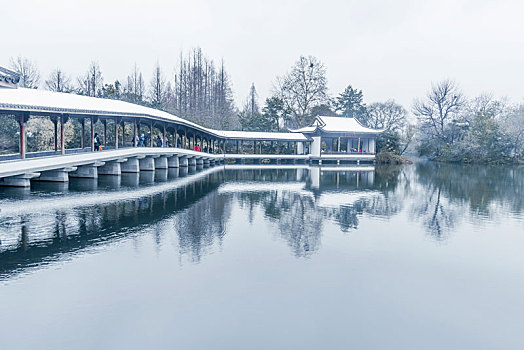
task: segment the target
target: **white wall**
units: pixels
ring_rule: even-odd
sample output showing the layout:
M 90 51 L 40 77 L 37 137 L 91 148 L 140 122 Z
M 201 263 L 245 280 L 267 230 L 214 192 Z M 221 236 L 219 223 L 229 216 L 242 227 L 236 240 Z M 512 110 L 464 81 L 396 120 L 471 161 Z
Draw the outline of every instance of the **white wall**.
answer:
M 311 155 L 316 156 L 320 156 L 321 152 L 321 137 L 319 136 L 315 136 L 317 137 L 312 137 L 313 140 L 311 144 Z
M 374 154 L 376 151 L 376 147 L 375 138 L 370 138 L 369 141 L 369 152 Z

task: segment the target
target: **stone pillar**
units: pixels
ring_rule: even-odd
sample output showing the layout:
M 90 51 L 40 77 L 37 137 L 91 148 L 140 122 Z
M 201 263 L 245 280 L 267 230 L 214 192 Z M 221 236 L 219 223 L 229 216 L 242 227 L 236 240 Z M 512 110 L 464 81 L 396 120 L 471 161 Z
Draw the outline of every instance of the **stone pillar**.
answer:
M 187 158 L 188 160 L 188 166 L 196 166 L 196 157 L 189 157 Z
M 30 179 L 37 177 L 41 174 L 38 173 L 27 173 L 29 174 L 24 174 L 13 176 L 8 177 L 0 179 L 0 186 L 7 187 L 30 187 Z
M 122 174 L 123 173 L 139 173 L 140 171 L 140 166 L 139 159 L 144 158 L 144 156 L 141 156 L 137 157 L 129 158 L 126 162 L 121 164 L 120 166 Z
M 98 162 L 94 163 L 80 166 L 78 166 L 76 171 L 69 173 L 69 176 L 75 178 L 90 178 L 94 179 L 98 178 L 98 172 L 97 167 L 102 166 L 106 163 L 103 162 Z
M 186 156 L 180 156 L 179 159 L 179 166 L 182 167 L 188 167 L 188 157 Z
M 196 165 L 203 165 L 204 163 L 203 158 L 200 158 L 196 159 Z
M 139 160 L 140 170 L 141 171 L 154 171 L 155 169 L 155 165 L 154 158 L 151 156 L 147 156 L 144 158 Z
M 168 158 L 168 167 L 171 168 L 178 168 L 179 166 L 179 157 L 176 155 L 174 155 Z
M 168 160 L 167 156 L 159 156 L 161 157 L 154 158 L 154 163 L 155 169 L 168 169 Z
M 121 175 L 121 167 L 120 160 L 116 160 L 118 161 L 114 161 L 106 162 L 105 165 L 98 168 L 98 175 Z M 125 162 L 125 159 L 121 160 Z
M 54 170 L 44 171 L 40 173 L 40 177 L 34 179 L 34 181 L 51 182 L 68 182 L 69 180 L 69 172 L 77 170 L 77 167 L 67 167 L 69 168 L 56 169 Z

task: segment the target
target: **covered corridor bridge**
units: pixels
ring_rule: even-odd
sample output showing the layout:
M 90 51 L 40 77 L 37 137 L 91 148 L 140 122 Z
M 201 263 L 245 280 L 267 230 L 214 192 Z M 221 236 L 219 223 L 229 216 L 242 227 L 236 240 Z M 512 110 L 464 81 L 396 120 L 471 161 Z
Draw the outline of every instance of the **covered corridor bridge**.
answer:
M 31 177 L 44 181 L 66 181 L 70 177 L 95 177 L 99 174 L 117 175 L 124 171 L 131 172 L 146 171 L 163 168 L 222 162 L 228 159 L 243 160 L 248 159 L 278 162 L 282 160 L 289 162 L 317 160 L 321 164 L 320 154 L 310 152 L 320 131 L 313 135 L 301 132 L 249 132 L 216 130 L 204 127 L 166 112 L 122 101 L 32 89 L 0 86 L 0 118 L 15 116 L 19 127 L 19 153 L 10 159 L 0 158 L 0 185 L 27 186 Z M 30 118 L 47 117 L 54 125 L 54 151 L 27 154 L 27 123 Z M 95 151 L 94 139 L 95 131 L 99 131 L 102 143 L 107 151 L 70 154 L 71 150 L 66 149 L 67 120 L 77 120 L 81 127 L 80 150 Z M 349 154 L 342 152 L 338 155 L 332 152 L 324 155 L 328 160 L 374 161 L 374 148 L 371 152 L 357 152 Z M 368 137 L 374 138 L 374 134 L 368 129 Z M 156 134 L 161 148 L 157 147 Z M 108 145 L 110 135 L 112 144 Z

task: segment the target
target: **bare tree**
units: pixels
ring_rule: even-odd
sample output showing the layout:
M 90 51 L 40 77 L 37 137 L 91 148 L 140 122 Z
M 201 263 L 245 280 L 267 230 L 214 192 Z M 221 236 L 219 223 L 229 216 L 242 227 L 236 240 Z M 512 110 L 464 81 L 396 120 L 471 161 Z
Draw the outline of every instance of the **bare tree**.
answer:
M 510 113 L 506 114 L 502 119 L 501 124 L 503 129 L 506 134 L 511 145 L 513 158 L 524 159 L 524 103 L 521 104 L 511 109 Z
M 94 96 L 101 95 L 101 91 L 103 87 L 103 79 L 101 71 L 98 62 L 91 62 L 88 70 L 83 77 L 79 77 L 77 80 L 78 86 L 78 93 L 84 95 L 90 96 Z
M 173 88 L 173 101 L 172 108 L 174 113 L 201 124 L 215 128 L 233 128 L 237 126 L 237 121 L 232 92 L 231 83 L 228 73 L 226 72 L 223 60 L 218 68 L 214 62 L 205 56 L 200 48 L 195 48 L 185 56 L 181 53 L 175 76 Z
M 277 95 L 291 112 L 291 116 L 289 120 L 292 127 L 300 127 L 306 125 L 312 119 L 311 110 L 314 106 L 319 105 L 328 101 L 326 70 L 323 64 L 316 58 L 312 56 L 304 57 L 302 55 L 294 65 L 289 73 L 282 77 L 277 78 L 275 91 Z
M 71 85 L 71 80 L 68 76 L 64 74 L 60 68 L 56 68 L 49 76 L 48 80 L 45 81 L 47 91 L 48 90 L 58 92 L 65 92 L 70 93 L 73 89 Z
M 157 63 L 154 69 L 149 91 L 150 101 L 153 107 L 160 109 L 164 109 L 166 106 L 167 89 L 167 85 L 162 71 L 160 67 L 159 63 Z
M 407 116 L 407 112 L 404 107 L 398 104 L 393 100 L 389 100 L 385 102 L 378 102 L 370 104 L 367 109 L 366 119 L 366 124 L 370 127 L 378 129 L 384 129 L 394 131 L 401 129 L 406 124 Z
M 16 58 L 11 57 L 10 62 L 10 67 L 15 71 L 20 74 L 20 78 L 19 85 L 26 88 L 38 88 L 40 80 L 40 74 L 37 65 L 33 61 L 21 56 L 19 56 Z
M 135 63 L 132 73 L 127 78 L 126 95 L 128 100 L 135 103 L 140 103 L 143 101 L 145 90 L 145 86 L 142 74 Z
M 445 80 L 432 86 L 425 99 L 416 99 L 413 108 L 413 112 L 418 118 L 424 132 L 430 136 L 446 142 L 446 128 L 451 121 L 457 120 L 462 109 L 465 103 L 464 97 L 454 82 L 450 80 Z

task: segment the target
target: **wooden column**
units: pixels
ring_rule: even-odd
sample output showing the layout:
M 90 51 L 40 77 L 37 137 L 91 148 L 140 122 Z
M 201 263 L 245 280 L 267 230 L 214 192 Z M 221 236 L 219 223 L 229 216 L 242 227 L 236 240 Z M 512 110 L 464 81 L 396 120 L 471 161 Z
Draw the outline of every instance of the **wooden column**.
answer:
M 150 142 L 149 147 L 152 147 L 153 145 L 153 123 L 151 120 L 150 125 Z
M 123 119 L 121 124 L 122 126 L 122 133 L 121 146 L 124 147 L 125 147 L 125 123 Z
M 177 129 L 175 126 L 173 133 L 173 147 L 177 148 Z
M 337 152 L 340 152 L 340 147 L 341 139 L 342 138 L 338 137 L 337 148 L 338 149 Z
M 137 121 L 135 118 L 133 121 L 133 147 L 137 147 L 138 143 L 137 128 Z
M 21 158 L 21 159 L 25 159 L 26 157 L 26 128 L 25 128 L 27 120 L 29 119 L 29 113 L 22 113 L 19 117 L 19 150 Z
M 107 120 L 105 119 L 102 121 L 104 128 L 103 142 L 104 146 L 107 145 Z
M 60 118 L 60 136 L 61 134 L 60 140 L 60 144 L 61 154 L 64 155 L 65 153 L 65 141 L 64 136 L 65 122 L 66 122 L 68 117 L 63 115 L 61 115 Z
M 115 118 L 114 122 L 114 138 L 115 144 L 114 142 L 115 150 L 118 149 L 118 131 L 118 120 L 119 119 Z
M 81 118 L 80 122 L 81 124 L 81 142 L 80 148 L 84 149 L 85 145 L 85 118 Z
M 360 152 L 360 146 L 361 140 L 359 136 L 358 141 L 357 152 L 361 153 Z
M 54 125 L 54 151 L 56 152 L 58 149 L 58 128 L 57 123 L 58 125 L 58 121 L 57 117 L 54 117 L 51 119 Z
M 90 140 L 90 144 L 91 152 L 95 151 L 94 150 L 94 130 L 95 118 L 93 117 L 91 117 Z
M 166 144 L 166 126 L 164 122 L 163 124 L 163 134 L 162 138 L 163 136 L 162 145 L 163 147 L 167 147 Z

